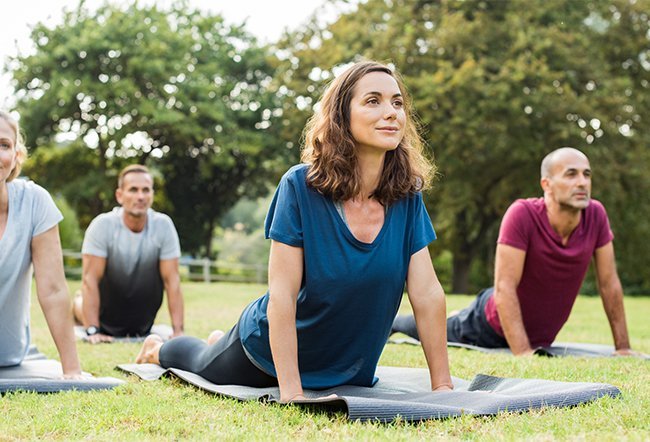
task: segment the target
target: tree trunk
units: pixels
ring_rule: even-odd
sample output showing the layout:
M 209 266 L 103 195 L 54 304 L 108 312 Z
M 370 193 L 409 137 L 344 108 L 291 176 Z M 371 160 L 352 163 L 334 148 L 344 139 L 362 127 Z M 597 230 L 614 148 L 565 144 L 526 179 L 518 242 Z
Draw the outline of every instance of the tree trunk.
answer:
M 467 254 L 460 252 L 462 253 L 454 253 L 452 263 L 453 267 L 452 272 L 452 293 L 457 294 L 469 294 L 469 274 L 472 260 L 469 254 Z
M 453 255 L 452 262 L 452 293 L 459 294 L 468 294 L 469 290 L 469 276 L 472 259 L 474 255 L 470 231 L 472 229 L 469 228 L 471 221 L 467 221 L 470 217 L 466 211 L 462 211 L 456 215 L 456 222 L 457 236 L 460 240 L 457 244 L 453 245 L 451 250 Z
M 205 233 L 205 246 L 206 254 L 205 256 L 209 259 L 214 259 L 213 255 L 212 244 L 214 229 L 215 220 L 211 218 L 208 222 L 208 226 Z

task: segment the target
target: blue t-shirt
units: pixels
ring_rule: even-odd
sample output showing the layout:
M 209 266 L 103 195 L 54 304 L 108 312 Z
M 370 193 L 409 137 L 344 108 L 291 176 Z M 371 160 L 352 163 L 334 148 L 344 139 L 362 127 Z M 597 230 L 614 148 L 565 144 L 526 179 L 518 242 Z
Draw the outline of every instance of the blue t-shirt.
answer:
M 337 211 L 333 201 L 306 185 L 307 165 L 297 165 L 290 169 L 281 180 L 270 207 L 265 224 L 266 237 L 289 245 L 304 248 L 304 266 L 303 279 L 297 301 L 296 322 L 298 342 L 298 362 L 303 388 L 322 389 L 344 384 L 371 386 L 376 382 L 374 375 L 379 357 L 387 339 L 401 300 L 411 256 L 435 239 L 435 234 L 420 193 L 400 200 L 389 206 L 382 229 L 372 243 L 363 243 L 354 237 Z M 269 296 L 268 290 L 265 295 L 247 306 L 240 319 L 240 337 L 244 348 L 253 363 L 268 374 L 276 376 L 269 341 L 267 311 Z

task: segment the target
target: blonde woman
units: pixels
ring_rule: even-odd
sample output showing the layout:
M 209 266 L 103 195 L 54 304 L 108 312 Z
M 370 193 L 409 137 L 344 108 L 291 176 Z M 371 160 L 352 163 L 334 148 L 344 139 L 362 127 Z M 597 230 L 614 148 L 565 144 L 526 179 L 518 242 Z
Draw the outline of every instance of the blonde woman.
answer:
M 8 113 L 0 111 L 0 366 L 20 365 L 29 350 L 30 341 L 29 309 L 32 269 L 35 277 L 38 299 L 59 354 L 65 378 L 81 378 L 81 371 L 74 339 L 72 318 L 67 286 L 64 274 L 58 224 L 63 218 L 47 191 L 33 182 L 14 179 L 19 175 L 22 164 L 26 157 L 26 151 L 17 121 Z

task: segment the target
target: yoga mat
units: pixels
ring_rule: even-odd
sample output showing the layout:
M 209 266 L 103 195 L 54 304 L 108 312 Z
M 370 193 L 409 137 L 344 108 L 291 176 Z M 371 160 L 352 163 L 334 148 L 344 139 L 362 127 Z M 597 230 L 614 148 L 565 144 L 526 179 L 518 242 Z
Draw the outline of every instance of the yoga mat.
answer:
M 81 391 L 100 390 L 112 389 L 125 383 L 125 381 L 109 377 L 96 378 L 87 373 L 83 373 L 88 377 L 82 380 L 72 380 L 62 379 L 62 368 L 58 361 L 48 359 L 32 346 L 28 355 L 20 365 L 8 367 L 0 367 L 0 394 L 16 391 L 27 391 L 41 393 L 50 393 L 73 390 Z
M 47 359 L 47 357 L 39 351 L 35 345 L 30 345 L 28 352 L 24 359 L 24 361 L 31 360 L 40 360 Z
M 620 395 L 619 389 L 609 384 L 554 381 L 535 379 L 502 378 L 480 374 L 471 381 L 453 378 L 455 390 L 447 392 L 430 392 L 429 370 L 420 368 L 378 367 L 377 374 L 379 381 L 373 388 L 345 385 L 321 391 L 305 390 L 305 396 L 313 400 L 294 402 L 298 405 L 330 412 L 344 411 L 350 420 L 390 422 L 396 420 L 417 421 L 455 417 L 464 414 L 484 416 L 504 412 L 522 412 L 547 406 L 568 407 L 592 401 L 603 396 L 616 397 Z M 195 374 L 174 368 L 166 369 L 153 364 L 120 364 L 117 368 L 151 382 L 165 375 L 172 375 L 201 389 L 220 395 L 241 400 L 264 400 L 273 402 L 279 399 L 279 388 L 255 388 L 232 385 L 216 385 Z M 330 394 L 336 394 L 335 398 L 323 399 Z
M 164 324 L 154 324 L 151 329 L 150 334 L 155 334 L 161 337 L 165 341 L 170 339 L 173 334 L 173 330 L 171 326 Z M 107 343 L 142 343 L 147 336 L 127 336 L 125 337 L 113 337 L 112 341 Z M 74 330 L 76 338 L 85 342 L 88 342 L 88 337 L 83 326 L 75 326 Z
M 540 356 L 555 357 L 565 357 L 569 356 L 576 357 L 620 357 L 613 354 L 615 350 L 613 346 L 609 345 L 584 343 L 569 343 L 557 342 L 549 347 L 540 347 L 535 350 L 535 354 Z M 509 348 L 488 348 L 467 344 L 452 342 L 448 342 L 446 346 L 478 351 L 486 353 L 491 353 L 512 354 Z M 388 343 L 401 344 L 420 345 L 420 341 L 410 337 L 396 339 L 389 339 Z M 650 355 L 642 354 L 631 357 L 649 360 Z

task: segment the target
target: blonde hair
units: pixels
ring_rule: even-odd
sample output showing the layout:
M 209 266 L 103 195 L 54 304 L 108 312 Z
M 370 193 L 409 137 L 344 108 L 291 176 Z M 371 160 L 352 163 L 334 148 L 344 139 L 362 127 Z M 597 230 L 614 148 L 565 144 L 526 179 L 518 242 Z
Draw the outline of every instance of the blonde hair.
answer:
M 384 72 L 396 80 L 403 98 L 406 115 L 405 135 L 395 150 L 387 152 L 380 181 L 371 196 L 386 206 L 410 194 L 427 189 L 435 172 L 435 165 L 427 159 L 424 153 L 424 145 L 418 131 L 418 125 L 412 110 L 410 98 L 399 75 L 388 67 L 373 61 L 365 61 L 354 64 L 332 82 L 322 96 L 319 111 L 314 114 L 308 122 L 304 131 L 305 142 L 301 156 L 302 161 L 310 165 L 306 183 L 321 193 L 337 201 L 344 201 L 357 196 L 362 188 L 356 156 L 356 144 L 350 130 L 350 105 L 356 84 L 364 76 L 372 72 Z
M 14 133 L 14 149 L 16 152 L 16 159 L 15 164 L 6 181 L 9 182 L 18 177 L 22 169 L 22 165 L 27 158 L 27 151 L 18 121 L 8 112 L 0 110 L 0 119 L 4 120 L 12 129 Z

